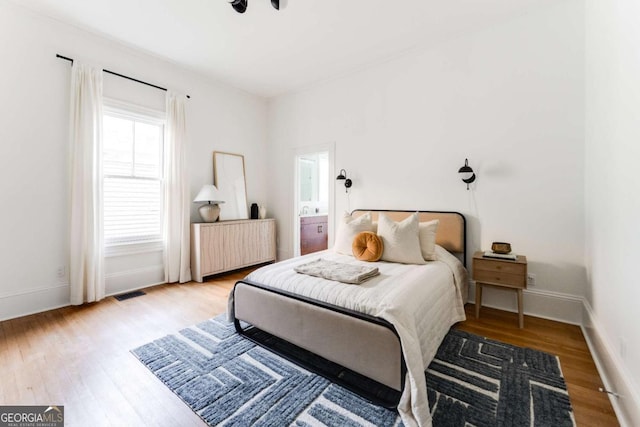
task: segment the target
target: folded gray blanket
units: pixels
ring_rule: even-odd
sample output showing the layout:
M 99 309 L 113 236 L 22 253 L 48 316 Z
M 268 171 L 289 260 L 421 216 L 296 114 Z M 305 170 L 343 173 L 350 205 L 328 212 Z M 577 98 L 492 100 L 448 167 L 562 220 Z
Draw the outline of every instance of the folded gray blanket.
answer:
M 294 271 L 299 273 L 341 282 L 351 284 L 360 284 L 369 279 L 379 274 L 378 267 L 359 266 L 321 259 L 316 260 L 294 267 Z

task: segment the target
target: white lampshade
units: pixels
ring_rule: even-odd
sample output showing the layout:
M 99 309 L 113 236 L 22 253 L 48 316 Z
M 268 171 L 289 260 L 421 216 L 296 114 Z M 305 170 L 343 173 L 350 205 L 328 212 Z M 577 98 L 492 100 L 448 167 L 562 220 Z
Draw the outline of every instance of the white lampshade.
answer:
M 218 200 L 218 190 L 214 185 L 210 184 L 205 184 L 201 189 L 194 200 L 194 202 L 208 202 L 213 204 L 217 204 L 224 203 L 224 201 Z

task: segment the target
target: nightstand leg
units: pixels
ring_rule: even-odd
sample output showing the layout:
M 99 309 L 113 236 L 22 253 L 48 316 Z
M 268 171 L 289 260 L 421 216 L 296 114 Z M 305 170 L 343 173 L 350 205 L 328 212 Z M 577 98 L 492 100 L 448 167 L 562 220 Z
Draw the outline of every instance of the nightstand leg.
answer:
M 475 314 L 476 318 L 479 318 L 481 302 L 482 302 L 482 285 L 476 282 L 475 306 Z
M 517 293 L 518 304 L 519 322 L 519 328 L 523 328 L 524 326 L 523 304 L 523 290 L 518 288 Z

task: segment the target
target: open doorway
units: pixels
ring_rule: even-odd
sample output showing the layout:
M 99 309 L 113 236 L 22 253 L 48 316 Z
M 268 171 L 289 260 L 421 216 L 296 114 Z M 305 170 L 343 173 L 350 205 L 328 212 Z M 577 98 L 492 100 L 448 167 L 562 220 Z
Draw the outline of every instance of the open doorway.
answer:
M 313 149 L 299 150 L 295 158 L 295 163 L 294 222 L 294 256 L 304 255 L 322 250 L 327 249 L 330 236 L 329 229 L 330 221 L 330 206 L 333 196 L 333 192 L 330 183 L 330 171 L 332 167 L 333 150 L 326 147 L 317 147 Z

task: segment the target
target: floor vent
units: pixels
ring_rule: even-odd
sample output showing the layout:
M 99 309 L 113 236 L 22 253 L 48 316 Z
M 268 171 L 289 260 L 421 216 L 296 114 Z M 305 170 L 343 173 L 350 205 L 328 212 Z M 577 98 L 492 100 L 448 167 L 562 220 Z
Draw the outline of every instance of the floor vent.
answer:
M 122 301 L 125 300 L 144 295 L 146 295 L 145 292 L 141 291 L 132 291 L 134 292 L 130 292 L 114 296 L 118 301 Z

